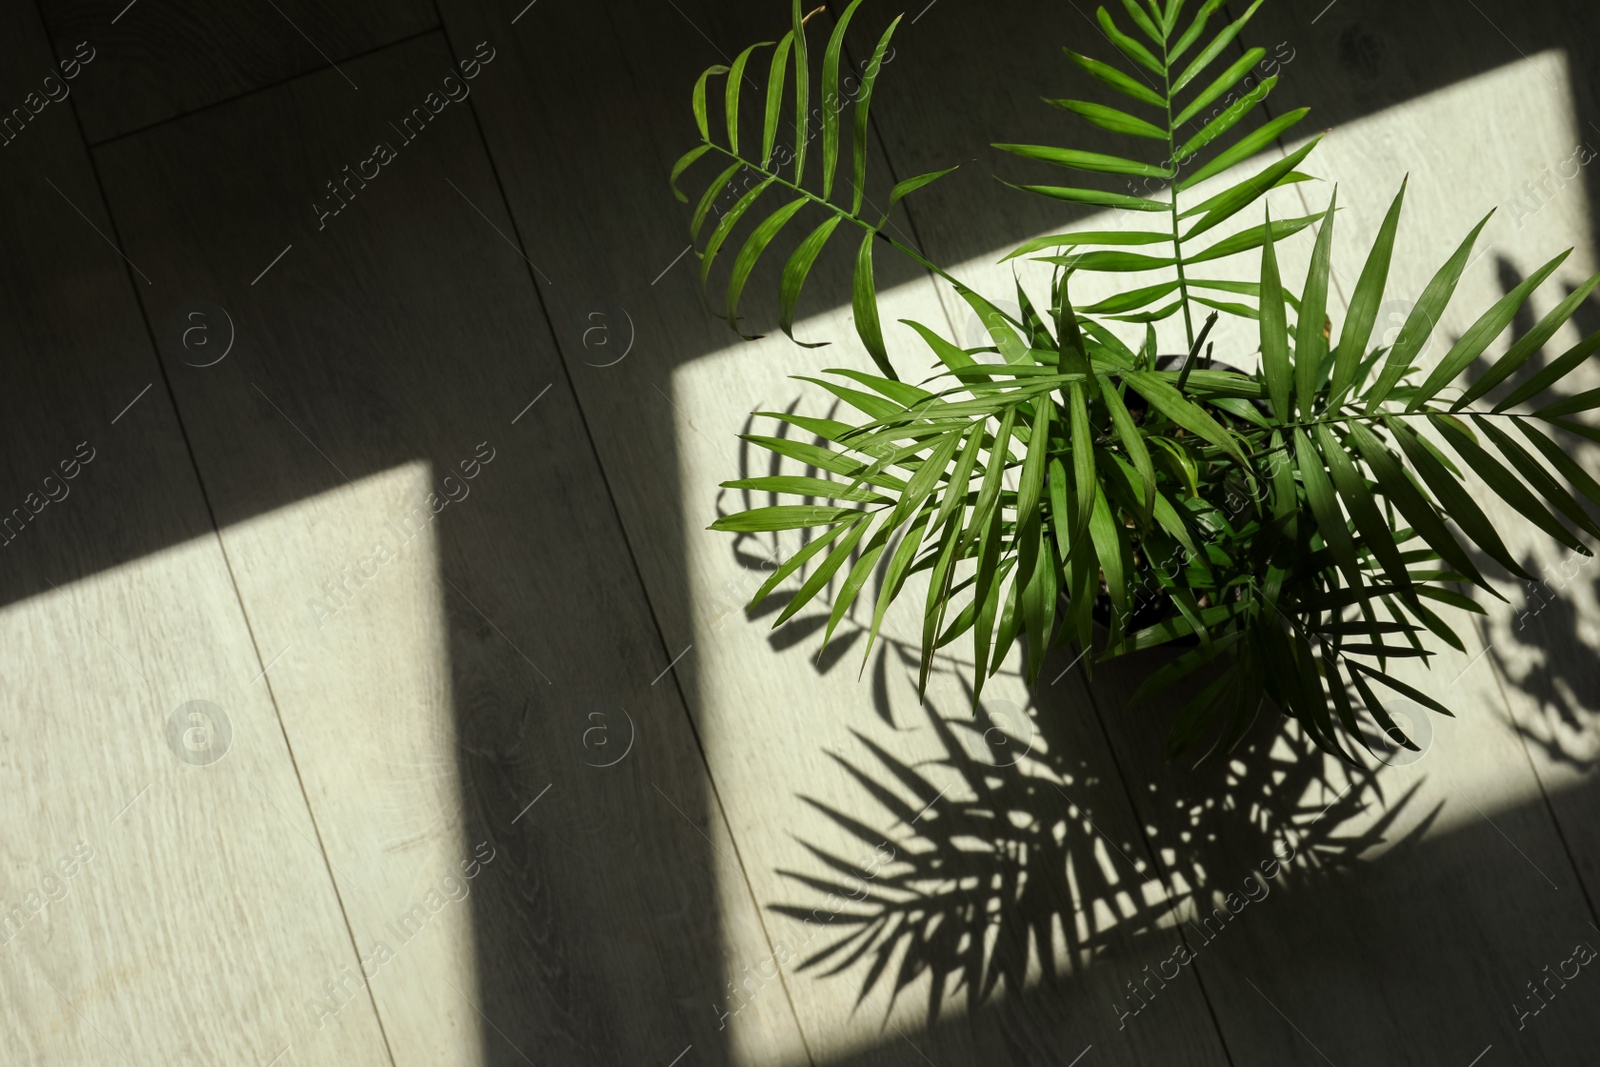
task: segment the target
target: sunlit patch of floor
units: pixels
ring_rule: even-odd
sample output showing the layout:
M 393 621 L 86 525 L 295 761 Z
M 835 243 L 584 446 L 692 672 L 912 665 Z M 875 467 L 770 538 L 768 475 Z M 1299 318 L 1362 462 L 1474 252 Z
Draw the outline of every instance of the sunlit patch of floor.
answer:
M 389 1033 L 433 1050 L 430 1063 L 481 1064 L 471 894 L 476 885 L 461 864 L 477 859 L 462 827 L 448 639 L 430 494 L 438 488 L 427 463 L 411 463 L 302 500 L 224 530 L 179 544 L 0 608 L 0 638 L 8 649 L 50 648 L 52 655 L 9 657 L 5 735 L 30 739 L 10 759 L 37 793 L 9 792 L 5 810 L 7 865 L 15 874 L 53 863 L 81 839 L 94 851 L 53 903 L 11 940 L 6 988 L 65 998 L 54 1033 L 27 1033 L 33 1012 L 13 1013 L 5 1028 L 44 1062 L 113 1062 L 104 1042 L 142 1059 L 166 1039 L 142 1023 L 196 997 L 185 976 L 205 976 L 207 1011 L 233 1021 L 218 1045 L 192 1044 L 204 1057 L 262 1063 L 287 1050 L 299 1061 L 366 1063 L 384 1047 L 372 1005 Z M 114 917 L 115 937 L 96 934 L 95 914 Z M 247 629 L 232 582 L 250 606 Z
M 707 532 L 717 516 L 778 501 L 713 486 L 726 479 L 772 473 L 769 453 L 739 443 L 736 431 L 775 432 L 746 420 L 752 408 L 827 415 L 829 397 L 787 376 L 839 365 L 871 372 L 844 308 L 806 320 L 796 333 L 836 342 L 822 351 L 795 349 L 780 335 L 731 346 L 679 369 L 674 376 L 686 551 L 700 670 L 694 701 L 713 774 L 774 947 L 773 957 L 733 965 L 726 1006 L 737 1049 L 741 1010 L 788 993 L 815 1054 L 828 1059 L 883 1042 L 888 1024 L 914 1034 L 934 1014 L 966 1011 L 968 973 L 923 965 L 916 980 L 892 997 L 893 977 L 910 951 L 964 955 L 972 937 L 995 936 L 999 922 L 956 930 L 963 908 L 1000 912 L 1041 878 L 1058 881 L 1059 906 L 995 995 L 1090 966 L 1109 937 L 1168 927 L 1206 911 L 1232 873 L 1206 869 L 1201 839 L 1213 833 L 1256 834 L 1264 849 L 1300 850 L 1302 864 L 1377 859 L 1409 834 L 1439 835 L 1540 797 L 1540 785 L 1508 724 L 1509 693 L 1485 653 L 1485 636 L 1462 618 L 1466 652 L 1441 654 L 1431 672 L 1400 672 L 1458 708 L 1448 723 L 1398 706 L 1423 743 L 1420 758 L 1394 753 L 1369 776 L 1341 770 L 1289 730 L 1274 746 L 1243 755 L 1227 785 L 1255 784 L 1193 803 L 1179 797 L 1166 825 L 1144 828 L 1171 876 L 1161 876 L 1135 855 L 1132 835 L 1100 832 L 1117 790 L 1104 788 L 1110 768 L 1082 763 L 1074 750 L 1051 747 L 1039 722 L 1041 690 L 1072 681 L 1044 678 L 1030 693 L 1016 652 L 985 690 L 977 730 L 960 725 L 971 709 L 970 652 L 939 657 L 924 709 L 915 692 L 921 592 L 915 581 L 889 614 L 871 656 L 864 656 L 874 580 L 823 652 L 821 638 L 831 601 L 826 594 L 784 627 L 769 632 L 785 594 L 747 618 L 742 606 L 799 540 Z M 1545 53 L 1334 130 L 1308 169 L 1342 182 L 1338 278 L 1353 279 L 1406 163 L 1412 166 L 1410 213 L 1390 293 L 1401 305 L 1421 288 L 1454 243 L 1489 205 L 1517 196 L 1544 160 L 1570 156 L 1576 134 L 1562 54 Z M 1535 212 L 1521 211 L 1486 232 L 1493 253 L 1525 270 L 1590 232 L 1581 184 L 1570 181 Z M 916 319 L 970 347 L 982 331 L 961 303 L 920 280 L 879 294 L 891 351 L 909 367 L 934 363 L 900 319 Z M 1431 350 L 1434 359 L 1504 290 L 1489 256 L 1467 275 Z M 995 255 L 950 269 L 985 292 L 1009 292 L 1014 275 Z M 1276 191 L 1274 217 L 1319 209 L 1322 187 Z M 1248 328 L 1216 335 L 1247 369 L 1256 364 Z M 1290 286 L 1303 276 L 1310 237 L 1281 251 Z M 1472 156 L 1474 190 L 1490 203 L 1462 205 L 1459 163 Z M 1084 300 L 1148 280 L 1125 277 L 1085 283 Z M 997 819 L 987 836 L 957 833 L 963 814 Z M 1496 102 L 1533 96 L 1550 102 L 1547 109 L 1496 112 Z M 818 933 L 828 916 L 869 916 L 847 933 Z M 1593 249 L 1582 248 L 1562 275 L 1578 278 L 1593 268 Z M 1468 143 L 1515 143 L 1519 150 L 1483 160 Z M 1030 797 L 1053 791 L 1067 799 L 1048 819 Z M 957 877 L 941 854 L 984 857 Z M 1110 213 L 1077 224 L 1088 230 L 1121 224 Z M 1020 278 L 1039 298 L 1040 273 L 1025 265 Z M 1182 345 L 1171 322 L 1162 331 L 1162 352 Z M 805 966 L 821 949 L 833 949 L 819 965 Z M 928 792 L 939 798 L 914 815 Z

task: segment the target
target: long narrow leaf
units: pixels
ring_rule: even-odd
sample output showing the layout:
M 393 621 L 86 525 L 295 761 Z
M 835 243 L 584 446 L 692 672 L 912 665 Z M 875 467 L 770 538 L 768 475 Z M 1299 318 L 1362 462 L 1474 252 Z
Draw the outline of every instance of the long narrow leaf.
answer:
M 1013 188 L 1058 200 L 1095 206 L 1114 207 L 1129 210 L 1151 212 L 1165 212 L 1170 210 L 1169 205 L 1161 201 L 1137 196 L 1080 188 L 1037 185 L 1019 185 L 1001 182 Z
M 1520 339 L 1481 377 L 1469 387 L 1453 405 L 1451 410 L 1458 410 L 1487 392 L 1511 374 L 1544 345 L 1584 302 L 1600 283 L 1599 272 L 1577 288 L 1565 299 L 1542 318 L 1533 330 Z
M 1092 152 L 1048 146 L 1004 143 L 995 143 L 991 147 L 1028 159 L 1041 161 L 1071 169 L 1089 172 L 1122 174 L 1129 176 L 1166 178 L 1170 172 L 1162 167 L 1121 157 Z
M 1091 102 L 1071 99 L 1047 99 L 1046 103 L 1079 115 L 1095 126 L 1108 131 L 1163 141 L 1169 137 L 1167 131 L 1148 122 L 1115 108 Z
M 1148 525 L 1155 507 L 1157 483 L 1153 462 L 1140 431 L 1117 390 L 1108 387 L 1101 390 L 1101 397 L 1109 413 L 1114 431 L 1127 452 L 1142 483 L 1141 525 Z
M 729 68 L 724 65 L 713 65 L 701 73 L 697 80 L 692 93 L 692 110 L 702 141 L 709 141 L 710 137 L 707 106 L 707 83 L 710 77 L 727 73 Z
M 734 154 L 738 154 L 738 123 L 741 88 L 745 79 L 745 71 L 752 53 L 758 48 L 769 46 L 773 43 L 769 41 L 752 44 L 739 53 L 729 69 L 725 87 L 725 118 L 727 129 L 729 151 Z
M 1124 33 L 1115 23 L 1108 11 L 1103 6 L 1095 12 L 1102 31 L 1112 44 L 1130 59 L 1159 76 L 1164 76 L 1167 70 L 1166 66 L 1138 41 Z
M 739 301 L 746 283 L 759 257 L 783 227 L 809 200 L 804 197 L 800 197 L 779 208 L 760 223 L 747 239 L 737 255 L 730 275 L 727 292 L 727 316 L 730 326 L 737 330 L 737 311 Z
M 863 73 L 854 114 L 854 134 L 852 152 L 852 214 L 859 213 L 864 198 L 869 110 L 875 84 L 892 36 L 903 15 L 897 15 L 890 23 L 881 36 L 866 69 Z
M 1203 33 L 1210 17 L 1224 2 L 1224 0 L 1206 0 L 1184 32 L 1168 51 L 1169 62 L 1174 62 L 1196 42 Z
M 1227 220 L 1273 188 L 1292 180 L 1306 180 L 1295 169 L 1320 142 L 1320 135 L 1286 157 L 1262 169 L 1263 170 L 1199 204 L 1180 211 L 1180 219 L 1199 214 L 1203 217 L 1184 235 L 1184 240 L 1189 240 Z
M 770 167 L 774 149 L 786 78 L 788 61 L 795 40 L 792 30 L 780 40 L 775 50 L 769 67 L 765 108 L 761 158 L 763 167 Z
M 702 287 L 706 285 L 712 265 L 724 242 L 736 224 L 745 213 L 772 183 L 776 179 L 768 178 L 747 192 L 721 219 L 708 239 L 705 248 L 699 253 L 701 260 L 700 280 Z
M 1263 246 L 1269 233 L 1274 243 L 1302 231 L 1323 217 L 1319 215 L 1309 215 L 1301 217 L 1263 224 L 1229 236 L 1198 252 L 1185 256 L 1185 264 L 1211 261 Z
M 1532 579 L 1509 553 L 1494 526 L 1487 518 L 1471 494 L 1401 419 L 1385 419 L 1385 425 L 1396 438 L 1413 466 L 1438 499 L 1446 514 L 1485 552 L 1518 577 Z M 1449 560 L 1449 555 L 1430 540 L 1429 544 Z M 1408 514 L 1414 528 L 1419 524 Z M 1459 561 L 1451 560 L 1452 564 L 1459 568 Z
M 1492 209 L 1460 244 L 1455 252 L 1430 281 L 1408 315 L 1381 371 L 1377 381 L 1367 394 L 1365 408 L 1369 414 L 1376 411 L 1387 398 L 1392 388 L 1412 367 L 1413 361 L 1426 343 L 1436 324 L 1442 317 L 1478 236 L 1493 214 Z
M 1365 460 L 1382 492 L 1430 548 L 1478 585 L 1492 590 L 1463 547 L 1447 527 L 1433 504 L 1411 480 L 1402 463 L 1376 435 L 1359 422 L 1352 422 L 1348 428 L 1349 436 Z
M 1131 388 L 1140 393 L 1154 407 L 1172 421 L 1232 455 L 1241 465 L 1248 467 L 1248 463 L 1236 438 L 1212 418 L 1203 408 L 1187 399 L 1170 384 L 1154 372 L 1128 371 L 1123 376 Z
M 795 615 L 821 591 L 850 556 L 859 541 L 871 524 L 870 516 L 863 516 L 852 524 L 849 529 L 802 585 L 774 621 L 774 628 Z
M 689 198 L 677 185 L 677 180 L 686 169 L 712 148 L 711 144 L 701 144 L 691 149 L 678 159 L 674 165 L 669 180 L 670 187 L 676 199 L 686 204 Z
M 1594 537 L 1600 538 L 1600 525 L 1595 522 L 1576 499 L 1552 477 L 1540 462 L 1523 448 L 1521 444 L 1494 424 L 1494 420 L 1479 416 L 1472 419 L 1478 430 L 1491 440 L 1505 459 L 1509 461 L 1526 483 L 1536 489 L 1540 495 L 1569 520 Z
M 1596 331 L 1570 349 L 1505 397 L 1493 407 L 1493 411 L 1500 412 L 1529 400 L 1554 384 L 1591 357 L 1596 351 L 1600 351 L 1600 331 Z
M 1259 333 L 1263 372 L 1274 412 L 1284 423 L 1292 420 L 1291 392 L 1293 383 L 1289 356 L 1286 311 L 1281 295 L 1281 282 L 1274 244 L 1271 235 L 1271 221 L 1269 212 L 1262 254 L 1260 282 L 1261 294 Z
M 1252 112 L 1277 84 L 1279 78 L 1275 75 L 1261 81 L 1240 99 L 1214 118 L 1177 151 L 1175 159 L 1180 162 L 1188 159 L 1236 125 Z
M 691 237 L 697 239 L 701 228 L 715 200 L 720 196 L 730 180 L 744 165 L 742 161 L 735 160 L 707 187 L 696 207 L 691 220 Z
M 1389 582 L 1403 589 L 1411 585 L 1410 579 L 1390 525 L 1380 511 L 1370 488 L 1356 467 L 1346 447 L 1326 424 L 1319 423 L 1312 429 L 1318 450 L 1326 462 L 1334 484 L 1361 538 L 1362 546 L 1371 552 L 1381 565 Z
M 1263 0 L 1255 0 L 1242 15 L 1227 26 L 1209 42 L 1171 86 L 1170 92 L 1176 94 L 1203 71 L 1213 60 L 1225 50 L 1260 6 Z
M 930 509 L 925 510 L 908 526 L 899 543 L 885 573 L 875 606 L 862 661 L 864 667 L 889 606 L 899 594 L 910 571 L 911 565 L 930 525 Z
M 1482 353 L 1510 324 L 1532 293 L 1571 254 L 1569 249 L 1551 260 L 1501 298 L 1468 329 L 1433 370 L 1411 398 L 1406 407 L 1407 412 L 1418 410 L 1476 360 Z
M 826 532 L 814 538 L 803 547 L 785 560 L 767 579 L 752 598 L 748 608 L 752 610 L 760 605 L 771 592 L 787 578 L 834 541 L 851 527 L 847 524 L 834 526 Z
M 1523 481 L 1491 455 L 1466 432 L 1452 421 L 1441 419 L 1436 424 L 1451 446 L 1500 498 L 1525 517 L 1567 546 L 1586 555 L 1591 554 L 1586 545 L 1551 514 L 1526 487 Z
M 1265 49 L 1257 47 L 1248 50 L 1225 71 L 1195 97 L 1178 115 L 1173 121 L 1174 128 L 1180 128 L 1186 125 L 1208 105 L 1239 82 L 1266 54 Z
M 723 517 L 712 523 L 707 529 L 738 532 L 769 532 L 832 525 L 862 514 L 861 510 L 835 506 L 807 505 L 775 505 L 750 510 Z
M 1069 57 L 1093 77 L 1125 95 L 1158 109 L 1163 109 L 1166 105 L 1165 99 L 1150 88 L 1109 65 L 1067 49 L 1063 49 Z
M 805 343 L 794 338 L 793 326 L 800 293 L 809 272 L 830 236 L 844 218 L 839 215 L 832 215 L 819 224 L 797 247 L 785 265 L 779 288 L 779 325 L 785 334 L 804 347 L 817 347 L 828 342 Z
M 840 57 L 847 28 L 862 0 L 851 0 L 836 23 L 824 52 L 820 88 L 822 113 L 822 172 L 821 195 L 825 201 L 830 197 L 839 155 L 840 115 L 843 105 L 838 94 Z
M 1308 112 L 1310 108 L 1300 108 L 1268 121 L 1228 147 L 1178 183 L 1178 191 L 1183 191 L 1252 157 L 1274 142 L 1283 133 L 1301 121 Z M 1263 0 L 1256 0 L 1257 6 Z
M 1338 190 L 1335 186 L 1318 235 L 1301 300 L 1301 310 L 1298 318 L 1295 349 L 1296 393 L 1298 409 L 1303 420 L 1311 417 L 1316 397 L 1320 369 L 1327 350 L 1327 342 L 1323 333 L 1328 293 L 1332 243 Z
M 796 186 L 802 185 L 807 147 L 811 138 L 809 111 L 809 59 L 800 0 L 792 0 L 792 24 L 791 28 L 795 66 L 795 148 L 793 182 Z
M 1328 407 L 1339 407 L 1354 382 L 1381 304 L 1392 255 L 1395 237 L 1406 188 L 1404 181 L 1387 214 L 1361 273 L 1351 299 L 1335 356 L 1329 391 Z
M 1512 418 L 1512 422 L 1535 446 L 1560 475 L 1572 483 L 1593 503 L 1600 505 L 1600 483 L 1569 454 L 1537 429 L 1530 421 L 1522 418 Z

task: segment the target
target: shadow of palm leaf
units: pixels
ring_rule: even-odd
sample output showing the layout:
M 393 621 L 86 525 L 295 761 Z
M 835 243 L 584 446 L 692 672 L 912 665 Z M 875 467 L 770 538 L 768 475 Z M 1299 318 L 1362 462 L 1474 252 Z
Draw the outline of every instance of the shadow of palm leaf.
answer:
M 1548 759 L 1584 773 L 1600 764 L 1600 696 L 1594 689 L 1594 651 L 1582 638 L 1588 608 L 1580 602 L 1586 583 L 1591 604 L 1600 602 L 1600 577 L 1584 583 L 1565 565 L 1545 569 L 1529 553 L 1520 559 L 1523 568 L 1542 577 L 1540 584 L 1525 583 L 1517 606 L 1504 624 L 1497 627 L 1488 651 L 1503 677 L 1529 697 L 1534 711 L 1531 721 L 1515 719 L 1512 727 L 1524 742 L 1540 749 Z M 1595 559 L 1573 556 L 1567 562 L 1582 567 Z
M 923 985 L 929 1024 L 958 999 L 971 1011 L 1000 994 L 1040 982 L 1049 985 L 1140 938 L 1168 933 L 1208 899 L 1242 845 L 1260 856 L 1274 855 L 1277 843 L 1288 839 L 1314 882 L 1384 843 L 1422 781 L 1386 803 L 1376 767 L 1349 767 L 1326 757 L 1290 725 L 1259 730 L 1227 761 L 1214 761 L 1183 777 L 1181 791 L 1155 798 L 1168 813 L 1163 836 L 1146 827 L 1143 840 L 1114 840 L 1105 827 L 1133 823 L 1124 816 L 1131 801 L 1117 777 L 1099 777 L 1087 758 L 1067 750 L 1053 714 L 1028 716 L 1024 731 L 965 716 L 948 718 L 926 705 L 927 722 L 942 749 L 938 757 L 912 762 L 857 732 L 863 755 L 853 761 L 831 752 L 870 803 L 850 809 L 802 797 L 854 841 L 874 850 L 876 863 L 853 863 L 836 853 L 801 840 L 817 870 L 779 870 L 793 885 L 823 898 L 823 907 L 801 902 L 770 905 L 771 911 L 801 921 L 822 921 L 830 940 L 800 961 L 798 970 L 832 978 L 863 968 L 857 1006 L 882 985 L 888 987 L 890 1007 L 915 986 Z M 1436 807 L 1394 846 L 1420 839 L 1438 812 Z
M 1514 720 L 1513 729 L 1527 743 L 1541 750 L 1548 759 L 1584 772 L 1600 764 L 1600 695 L 1594 686 L 1594 648 L 1581 633 L 1587 610 L 1581 601 L 1585 584 L 1577 575 L 1595 559 L 1565 552 L 1562 563 L 1551 565 L 1526 552 L 1518 558 L 1522 568 L 1540 580 L 1534 583 L 1507 581 L 1517 588 L 1509 618 L 1496 618 L 1483 633 L 1490 657 L 1503 679 L 1529 697 L 1535 712 L 1531 721 Z M 1497 398 L 1547 368 L 1551 357 L 1542 350 L 1489 395 Z M 1591 298 L 1579 305 L 1572 318 L 1579 335 L 1587 337 L 1600 329 L 1600 299 Z M 1497 278 L 1502 291 L 1510 292 L 1526 278 L 1506 257 L 1497 258 Z M 1587 383 L 1564 382 L 1545 393 L 1545 403 L 1572 398 Z M 1564 448 L 1575 456 L 1592 456 L 1594 446 L 1573 435 L 1559 438 Z M 1525 334 L 1535 326 L 1532 311 L 1524 307 L 1513 324 L 1513 334 Z M 1503 573 L 1488 557 L 1475 554 L 1475 561 L 1488 572 Z M 1590 596 L 1600 602 L 1600 578 L 1588 582 Z M 1554 475 L 1583 504 L 1583 496 L 1567 479 Z M 1490 362 L 1481 358 L 1473 366 L 1477 373 Z

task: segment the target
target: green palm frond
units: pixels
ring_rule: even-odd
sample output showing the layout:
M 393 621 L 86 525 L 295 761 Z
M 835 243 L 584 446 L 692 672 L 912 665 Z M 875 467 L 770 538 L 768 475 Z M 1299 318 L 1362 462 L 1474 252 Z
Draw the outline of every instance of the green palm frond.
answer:
M 706 72 L 693 88 L 693 111 L 702 141 L 674 167 L 674 181 L 701 156 L 724 162 L 692 214 L 697 236 L 737 173 L 749 181 L 703 241 L 702 282 L 723 248 L 737 246 L 726 287 L 729 324 L 757 258 L 802 213 L 821 218 L 791 252 L 779 286 L 779 324 L 790 333 L 801 287 L 835 231 L 859 232 L 852 301 L 857 332 L 879 373 L 839 370 L 796 376 L 854 417 L 762 412 L 779 430 L 743 438 L 774 457 L 772 473 L 723 483 L 770 502 L 719 518 L 712 528 L 743 534 L 806 531 L 806 540 L 767 578 L 754 603 L 790 588 L 777 625 L 831 597 L 821 629 L 824 646 L 859 609 L 869 656 L 892 603 L 923 581 L 919 686 L 925 690 L 936 652 L 970 641 L 973 703 L 1018 644 L 1032 685 L 1051 646 L 1075 640 L 1097 660 L 1174 644 L 1175 656 L 1147 678 L 1135 701 L 1182 686 L 1169 739 L 1170 752 L 1231 750 L 1266 707 L 1294 718 L 1320 749 L 1349 761 L 1378 729 L 1395 743 L 1411 745 L 1384 701 L 1407 700 L 1447 716 L 1450 709 L 1392 669 L 1467 645 L 1440 613 L 1483 610 L 1460 586 L 1499 596 L 1479 561 L 1529 578 L 1482 503 L 1493 497 L 1580 554 L 1599 533 L 1600 483 L 1564 448 L 1557 430 L 1600 442 L 1600 430 L 1573 419 L 1600 408 L 1600 390 L 1563 391 L 1563 382 L 1600 350 L 1599 332 L 1547 360 L 1542 355 L 1600 284 L 1600 274 L 1577 286 L 1491 360 L 1488 354 L 1567 259 L 1559 254 L 1483 312 L 1436 363 L 1422 364 L 1488 218 L 1471 230 L 1431 277 L 1392 344 L 1376 335 L 1406 197 L 1403 183 L 1377 232 L 1337 329 L 1329 295 L 1339 189 L 1321 211 L 1241 225 L 1270 189 L 1296 181 L 1315 140 L 1263 166 L 1246 167 L 1306 115 L 1300 108 L 1241 132 L 1278 79 L 1244 85 L 1262 50 L 1215 71 L 1263 0 L 1226 25 L 1212 25 L 1222 0 L 1207 0 L 1185 21 L 1183 0 L 1121 0 L 1125 20 L 1097 11 L 1116 64 L 1067 51 L 1075 66 L 1127 101 L 1120 107 L 1071 98 L 1049 103 L 1130 144 L 1124 155 L 1036 145 L 998 144 L 1008 154 L 1080 173 L 1147 183 L 1127 193 L 1093 186 L 1019 186 L 1063 203 L 1130 211 L 1150 225 L 1056 233 L 1023 243 L 1009 255 L 1049 267 L 1048 299 L 1035 302 L 1019 279 L 1014 294 L 983 295 L 894 240 L 862 212 L 871 88 L 896 23 L 882 31 L 848 126 L 841 108 L 826 107 L 808 172 L 810 62 L 797 1 L 787 36 Z M 985 345 L 966 348 L 920 322 L 902 320 L 935 357 L 935 374 L 917 383 L 901 380 L 886 351 L 873 282 L 873 247 L 892 245 L 950 285 L 988 331 Z M 759 154 L 739 129 L 739 97 L 759 49 L 771 48 Z M 1260 348 L 1213 361 L 1210 330 L 1223 313 L 1251 321 Z M 844 37 L 862 0 L 852 0 L 822 50 L 819 92 L 836 102 Z M 1161 274 L 1078 308 L 1069 293 L 1078 274 Z M 1303 280 L 1284 278 L 1277 245 L 1305 231 L 1316 239 Z M 1189 348 L 1180 361 L 1157 359 L 1155 323 L 1182 314 Z M 778 160 L 778 126 L 791 81 L 791 60 L 797 150 Z M 1200 181 L 1251 168 L 1254 172 L 1195 204 L 1184 199 Z M 1255 255 L 1254 280 L 1206 277 L 1212 264 Z M 713 132 L 707 92 L 723 77 L 723 129 Z M 942 170 L 895 185 L 893 202 L 949 172 Z M 750 209 L 776 195 L 762 220 Z M 1118 333 L 1143 326 L 1137 345 Z
M 745 237 L 733 259 L 725 289 L 726 320 L 737 331 L 739 301 L 760 257 L 798 215 L 822 216 L 785 262 L 779 292 L 779 325 L 791 339 L 801 290 L 824 247 L 843 223 L 859 235 L 852 303 L 859 338 L 886 377 L 895 378 L 879 325 L 873 270 L 874 240 L 885 241 L 930 269 L 938 270 L 919 255 L 882 232 L 889 216 L 870 221 L 862 212 L 867 172 L 869 115 L 873 91 L 899 17 L 883 29 L 851 103 L 849 184 L 840 181 L 845 102 L 840 93 L 840 64 L 846 33 L 862 0 L 851 0 L 827 40 L 819 69 L 820 108 L 810 107 L 812 74 L 801 0 L 792 0 L 792 28 L 775 44 L 766 41 L 748 47 L 728 66 L 714 65 L 701 74 L 693 92 L 693 112 L 701 142 L 677 160 L 671 178 L 674 194 L 685 203 L 689 198 L 676 186 L 681 176 L 702 157 L 713 157 L 725 164 L 699 198 L 691 223 L 691 236 L 698 242 L 708 217 L 742 175 L 744 194 L 724 211 L 698 251 L 701 287 L 708 287 L 712 269 L 736 227 L 759 201 L 779 201 Z M 772 48 L 764 94 L 764 116 L 759 153 L 740 133 L 741 98 L 745 87 L 756 88 L 752 56 L 763 48 Z M 713 78 L 724 84 L 723 129 L 714 131 L 707 97 Z M 890 195 L 890 207 L 908 194 L 950 172 L 945 169 L 896 184 Z M 780 122 L 788 98 L 794 114 L 793 148 L 779 148 Z M 807 171 L 808 147 L 820 135 L 820 163 L 814 175 Z M 819 128 L 813 128 L 813 115 L 820 113 Z M 797 342 L 812 348 L 827 342 Z
M 1095 234 L 1062 234 L 1026 242 L 1006 258 L 1024 256 L 1048 247 L 1071 247 L 1071 254 L 1034 257 L 1085 272 L 1173 271 L 1173 282 L 1124 293 L 1115 307 L 1123 321 L 1156 322 L 1183 312 L 1188 343 L 1194 343 L 1192 264 L 1224 259 L 1261 246 L 1269 234 L 1279 239 L 1315 221 L 1314 216 L 1196 246 L 1188 244 L 1232 218 L 1273 187 L 1307 178 L 1295 169 L 1316 142 L 1199 204 L 1185 206 L 1180 195 L 1209 178 L 1251 161 L 1306 117 L 1306 108 L 1290 111 L 1226 142 L 1278 84 L 1276 73 L 1243 90 L 1241 86 L 1267 53 L 1254 47 L 1207 83 L 1202 79 L 1247 24 L 1263 0 L 1256 0 L 1242 15 L 1206 38 L 1207 29 L 1221 2 L 1206 0 L 1181 32 L 1177 26 L 1181 3 L 1147 11 L 1128 0 L 1123 8 L 1150 45 L 1123 31 L 1104 6 L 1096 11 L 1101 30 L 1122 55 L 1130 72 L 1066 49 L 1067 56 L 1086 73 L 1128 100 L 1129 111 L 1080 99 L 1046 100 L 1099 129 L 1131 139 L 1126 156 L 1039 145 L 997 144 L 993 147 L 1020 157 L 1087 174 L 1120 176 L 1129 192 L 1061 185 L 1020 185 L 1026 191 L 1067 202 L 1137 212 L 1125 229 Z M 1169 254 L 1151 255 L 1123 251 L 1127 245 L 1165 245 Z M 1201 124 L 1195 119 L 1225 95 L 1229 103 Z M 1205 43 L 1190 59 L 1184 57 L 1204 39 Z M 1155 306 L 1175 292 L 1178 299 Z M 1198 213 L 1199 222 L 1184 223 Z

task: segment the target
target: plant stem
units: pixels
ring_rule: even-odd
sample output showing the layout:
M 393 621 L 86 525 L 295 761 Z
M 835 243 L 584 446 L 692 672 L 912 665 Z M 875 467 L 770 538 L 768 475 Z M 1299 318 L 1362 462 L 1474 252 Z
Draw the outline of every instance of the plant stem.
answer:
M 1218 312 L 1213 310 L 1203 325 L 1199 336 L 1192 342 L 1191 347 L 1176 384 L 1177 390 L 1181 393 L 1184 389 L 1190 373 L 1194 366 L 1200 349 L 1219 316 Z
M 1187 341 L 1191 348 L 1196 344 L 1182 253 L 1178 207 L 1178 192 L 1175 132 L 1173 125 L 1171 81 L 1167 34 L 1163 33 L 1163 74 L 1165 90 L 1166 118 L 1169 152 L 1167 163 L 1171 182 L 1169 193 L 1174 259 L 1181 302 L 1183 309 Z

